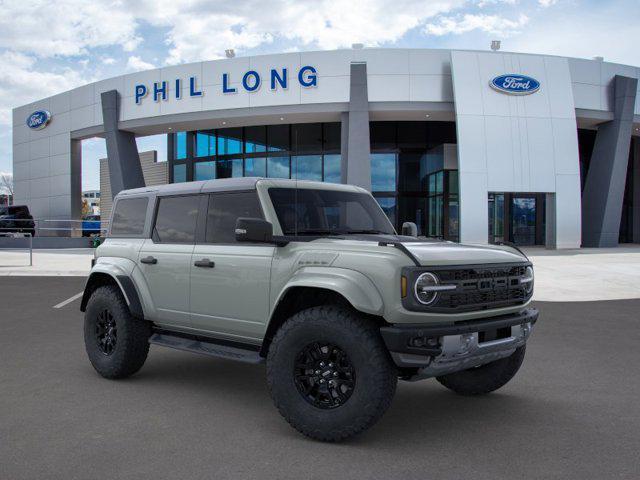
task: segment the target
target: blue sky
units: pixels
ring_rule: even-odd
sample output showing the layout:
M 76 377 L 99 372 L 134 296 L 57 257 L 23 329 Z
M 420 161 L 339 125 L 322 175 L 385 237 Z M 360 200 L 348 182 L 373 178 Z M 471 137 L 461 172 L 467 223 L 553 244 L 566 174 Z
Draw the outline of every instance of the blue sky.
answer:
M 0 172 L 11 172 L 11 109 L 30 102 L 83 84 L 133 71 L 187 62 L 223 58 L 225 48 L 235 48 L 238 56 L 349 47 L 354 43 L 386 47 L 487 49 L 491 39 L 501 39 L 504 51 L 544 53 L 588 58 L 602 56 L 608 61 L 640 66 L 640 50 L 636 46 L 640 33 L 640 0 L 597 1 L 593 0 L 317 0 L 312 2 L 249 0 L 230 2 L 203 0 L 157 0 L 88 2 L 84 0 L 30 1 L 0 0 Z M 105 156 L 104 140 L 96 139 L 83 142 L 83 188 L 98 188 L 97 159 Z M 139 139 L 140 150 L 159 149 L 159 158 L 166 158 L 166 140 L 162 136 Z

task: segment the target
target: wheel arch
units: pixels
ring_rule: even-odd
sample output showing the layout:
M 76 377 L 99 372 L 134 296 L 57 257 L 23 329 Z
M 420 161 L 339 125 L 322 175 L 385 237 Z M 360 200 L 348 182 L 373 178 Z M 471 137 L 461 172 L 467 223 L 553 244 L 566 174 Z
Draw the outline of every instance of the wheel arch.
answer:
M 96 289 L 102 286 L 110 285 L 119 289 L 123 296 L 127 304 L 132 315 L 137 318 L 144 319 L 144 313 L 140 299 L 134 283 L 129 276 L 123 271 L 116 271 L 94 270 L 90 275 L 85 286 L 81 303 L 80 310 L 84 312 L 90 297 Z
M 386 324 L 382 316 L 384 308 L 383 300 L 377 289 L 369 279 L 360 273 L 352 270 L 319 268 L 300 269 L 281 291 L 271 315 L 260 352 L 261 356 L 266 356 L 273 337 L 282 324 L 293 315 L 302 310 L 316 306 L 330 304 L 337 304 L 357 312 L 379 325 Z

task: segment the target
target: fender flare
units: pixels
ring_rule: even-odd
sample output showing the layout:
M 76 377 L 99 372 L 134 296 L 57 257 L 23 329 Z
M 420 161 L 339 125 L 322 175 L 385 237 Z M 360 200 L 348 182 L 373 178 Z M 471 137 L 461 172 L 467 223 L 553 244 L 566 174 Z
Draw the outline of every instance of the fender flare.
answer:
M 128 272 L 118 265 L 102 263 L 95 266 L 92 270 L 87 280 L 82 298 L 80 310 L 84 313 L 88 301 L 94 290 L 103 283 L 99 279 L 100 276 L 107 275 L 114 281 L 119 288 L 127 304 L 132 315 L 137 318 L 144 319 L 144 313 L 138 292 Z
M 301 287 L 327 289 L 335 292 L 342 296 L 357 310 L 369 314 L 381 316 L 384 310 L 384 304 L 381 294 L 371 280 L 363 274 L 357 271 L 343 268 L 329 267 L 305 267 L 298 269 L 281 290 L 275 303 L 272 315 L 290 288 Z

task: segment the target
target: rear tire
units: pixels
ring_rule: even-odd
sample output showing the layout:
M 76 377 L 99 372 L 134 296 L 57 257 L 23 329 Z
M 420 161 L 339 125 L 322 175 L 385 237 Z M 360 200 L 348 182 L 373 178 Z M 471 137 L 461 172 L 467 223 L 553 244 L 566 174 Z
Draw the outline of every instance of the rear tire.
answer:
M 267 359 L 267 381 L 272 398 L 281 415 L 299 432 L 314 439 L 324 441 L 339 441 L 358 434 L 375 424 L 388 408 L 394 395 L 397 382 L 397 372 L 375 325 L 361 318 L 346 308 L 331 305 L 315 307 L 297 313 L 284 323 L 278 331 L 270 347 Z
M 442 376 L 435 377 L 443 386 L 459 394 L 469 396 L 486 394 L 494 391 L 502 387 L 513 378 L 520 368 L 523 362 L 526 349 L 525 344 L 517 349 L 511 356 L 474 368 Z
M 134 318 L 131 314 L 125 301 L 119 289 L 114 286 L 101 286 L 94 291 L 88 301 L 85 314 L 84 327 L 84 336 L 86 352 L 93 367 L 103 377 L 113 379 L 125 378 L 134 374 L 142 367 L 147 357 L 149 349 L 149 338 L 151 330 L 148 322 Z

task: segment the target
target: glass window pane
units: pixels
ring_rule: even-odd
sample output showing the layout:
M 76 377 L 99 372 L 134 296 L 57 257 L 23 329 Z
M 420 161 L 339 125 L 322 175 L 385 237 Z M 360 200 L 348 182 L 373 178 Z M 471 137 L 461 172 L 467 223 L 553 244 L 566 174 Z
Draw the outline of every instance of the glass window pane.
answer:
M 323 148 L 324 152 L 341 152 L 341 123 L 337 122 L 332 123 L 327 123 L 323 124 Z
M 148 203 L 148 198 L 143 198 L 121 199 L 117 201 L 113 215 L 111 230 L 111 235 L 140 235 L 143 233 L 145 222 Z
M 266 177 L 266 158 L 245 158 L 245 170 L 244 175 L 247 177 Z
M 390 153 L 371 154 L 372 189 L 372 191 L 396 191 L 396 154 Z
M 242 153 L 242 128 L 238 127 L 239 128 L 233 128 L 221 129 L 217 131 L 218 137 L 218 155 L 225 155 Z
M 186 164 L 177 164 L 173 166 L 173 182 L 175 183 L 186 182 Z
M 318 123 L 311 123 L 309 124 L 298 124 L 292 125 L 291 139 L 292 147 L 292 151 L 300 153 L 320 153 L 322 150 L 322 124 Z
M 198 162 L 194 164 L 194 180 L 198 181 L 201 180 L 208 180 L 216 178 L 216 161 L 209 161 L 207 162 Z
M 396 227 L 396 212 L 395 214 L 396 206 L 396 197 L 375 197 L 378 203 L 392 224 Z
M 290 178 L 290 168 L 289 157 L 288 156 L 284 157 L 269 157 L 267 160 L 267 176 L 273 178 Z
M 288 151 L 290 147 L 289 142 L 289 125 L 271 125 L 267 127 L 268 149 L 270 152 L 279 151 Z
M 420 122 L 402 121 L 397 123 L 398 148 L 426 148 L 427 140 L 427 122 Z
M 236 159 L 224 160 L 217 160 L 217 178 L 243 177 L 243 160 L 240 158 Z
M 291 156 L 292 177 L 301 180 L 307 180 L 322 181 L 322 155 L 307 155 L 305 156 Z
M 399 181 L 398 190 L 402 192 L 427 192 L 427 156 L 422 153 L 400 153 L 398 156 L 398 179 Z
M 253 126 L 245 128 L 245 153 L 251 153 L 266 152 L 266 126 Z
M 186 142 L 187 134 L 186 132 L 178 132 L 175 135 L 174 158 L 178 160 L 187 158 L 187 146 Z
M 401 196 L 399 199 L 399 220 L 398 225 L 400 226 L 405 222 L 412 222 L 416 224 L 418 228 L 418 235 L 424 235 L 426 218 L 427 217 L 425 209 L 426 205 L 426 199 L 423 197 L 409 197 Z
M 324 155 L 324 181 L 332 183 L 341 183 L 341 155 L 337 154 L 330 154 L 328 155 Z
M 169 197 L 161 198 L 159 202 L 158 211 L 153 235 L 154 241 L 162 243 L 193 243 L 195 239 L 196 224 L 198 213 L 199 195 L 188 195 L 190 196 Z
M 458 171 L 454 170 L 450 170 L 449 172 L 448 170 L 449 186 L 449 193 L 452 195 L 458 194 Z
M 196 157 L 200 157 L 211 156 L 215 155 L 215 131 L 203 131 L 196 133 Z
M 396 122 L 370 122 L 370 142 L 372 151 L 375 150 L 396 148 Z
M 257 218 L 263 218 L 256 191 L 246 193 L 226 193 L 222 195 L 211 195 L 209 198 L 209 205 L 207 217 L 206 232 L 206 243 L 235 243 L 235 226 L 238 217 Z

